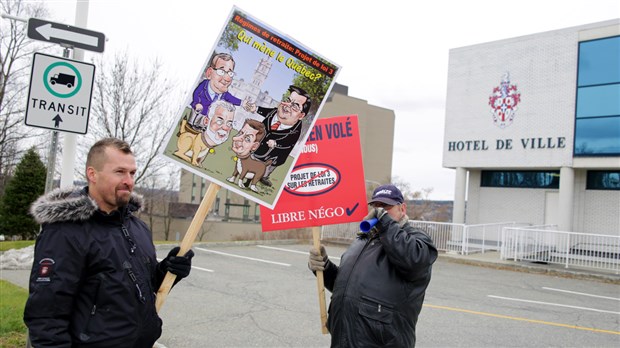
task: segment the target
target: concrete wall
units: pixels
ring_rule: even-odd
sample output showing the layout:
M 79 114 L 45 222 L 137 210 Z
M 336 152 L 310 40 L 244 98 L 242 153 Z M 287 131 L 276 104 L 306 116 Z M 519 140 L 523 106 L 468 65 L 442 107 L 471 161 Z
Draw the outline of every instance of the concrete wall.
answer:
M 586 184 L 586 170 L 579 170 L 575 172 L 575 191 L 574 220 L 573 224 L 575 232 L 584 232 L 597 234 L 620 235 L 620 192 L 616 191 L 594 190 L 585 190 Z
M 552 191 L 557 192 L 558 190 L 535 189 L 480 187 L 480 171 L 470 171 L 469 194 L 469 198 L 467 202 L 466 219 L 466 224 L 477 224 L 512 221 L 536 224 L 543 224 L 545 220 L 545 200 L 546 192 Z

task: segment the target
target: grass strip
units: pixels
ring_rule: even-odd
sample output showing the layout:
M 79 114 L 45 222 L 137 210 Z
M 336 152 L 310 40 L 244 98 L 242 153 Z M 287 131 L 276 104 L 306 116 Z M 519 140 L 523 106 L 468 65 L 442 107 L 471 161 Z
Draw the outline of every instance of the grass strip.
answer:
M 0 280 L 0 347 L 4 347 L 8 348 L 17 347 L 22 348 L 26 346 L 27 329 L 23 321 L 23 312 L 29 291 L 4 280 Z

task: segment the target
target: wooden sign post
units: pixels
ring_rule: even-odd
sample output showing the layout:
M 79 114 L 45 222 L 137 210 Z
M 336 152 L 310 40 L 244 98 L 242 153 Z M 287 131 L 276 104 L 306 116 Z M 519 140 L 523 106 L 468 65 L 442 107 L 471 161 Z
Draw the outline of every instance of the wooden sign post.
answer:
M 200 204 L 188 229 L 180 245 L 180 249 L 178 255 L 184 255 L 191 247 L 196 238 L 199 231 L 208 213 L 212 206 L 218 192 L 221 187 L 218 185 L 211 183 L 208 188 L 203 199 Z M 157 293 L 156 302 L 156 308 L 158 312 L 163 304 L 177 276 L 169 272 L 168 271 Z
M 324 280 L 323 271 L 316 271 L 316 275 L 318 292 L 320 312 L 322 333 L 327 334 L 329 333 L 326 326 L 327 316 L 325 295 Z M 320 227 L 314 226 L 316 227 L 312 227 L 313 239 L 313 244 L 316 250 L 320 254 L 320 235 L 321 231 Z

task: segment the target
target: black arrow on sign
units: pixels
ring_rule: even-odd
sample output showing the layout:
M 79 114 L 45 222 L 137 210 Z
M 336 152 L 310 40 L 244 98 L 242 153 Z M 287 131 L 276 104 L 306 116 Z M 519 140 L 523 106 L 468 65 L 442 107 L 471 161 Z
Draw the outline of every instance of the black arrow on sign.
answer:
M 59 127 L 60 122 L 63 122 L 62 118 L 61 118 L 58 113 L 52 120 L 55 122 L 54 127 L 57 128 Z
M 105 36 L 102 32 L 97 32 L 82 28 L 35 18 L 29 18 L 27 34 L 29 38 L 44 41 L 51 42 L 97 52 L 104 52 Z

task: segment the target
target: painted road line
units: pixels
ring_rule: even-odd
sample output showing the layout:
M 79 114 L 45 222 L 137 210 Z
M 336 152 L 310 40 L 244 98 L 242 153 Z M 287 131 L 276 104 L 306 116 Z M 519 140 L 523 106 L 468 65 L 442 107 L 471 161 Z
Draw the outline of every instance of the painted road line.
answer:
M 616 335 L 620 335 L 620 331 L 606 330 L 578 326 L 566 324 L 543 321 L 525 318 L 515 317 L 504 315 L 482 312 L 450 307 L 427 304 L 422 305 L 426 307 L 465 313 L 485 316 L 504 319 L 527 322 L 532 323 L 560 327 L 593 332 L 611 334 Z
M 288 252 L 301 254 L 308 255 L 308 251 L 301 251 L 297 250 L 289 249 L 274 247 L 260 245 L 256 245 L 257 247 L 262 248 L 275 250 Z M 329 256 L 330 259 L 333 259 L 340 260 L 340 257 L 335 257 Z
M 191 266 L 192 269 L 196 269 L 201 271 L 210 272 L 212 273 L 216 271 L 208 269 L 195 266 Z M 163 260 L 158 258 L 158 262 L 160 262 Z
M 213 270 L 208 269 L 195 266 L 191 266 L 192 269 L 195 269 L 207 272 L 209 272 L 213 273 L 215 271 Z
M 605 299 L 620 301 L 620 298 L 618 298 L 603 296 L 590 294 L 566 290 L 551 288 L 546 287 L 542 287 L 542 289 L 547 290 L 561 292 L 586 296 L 598 298 Z
M 492 295 L 488 295 L 488 297 L 499 299 L 503 299 L 505 300 L 523 302 L 537 304 L 552 306 L 570 308 L 596 312 L 605 313 L 615 314 L 620 315 L 620 312 L 602 310 L 591 308 L 575 306 L 566 305 L 554 303 L 545 302 L 528 300 L 512 298 L 497 296 Z
M 292 265 L 290 264 L 272 261 L 261 259 L 249 257 L 233 254 L 210 250 L 204 248 L 196 247 L 197 250 L 213 253 L 221 255 L 233 257 L 250 260 L 260 262 L 272 264 L 289 267 Z

